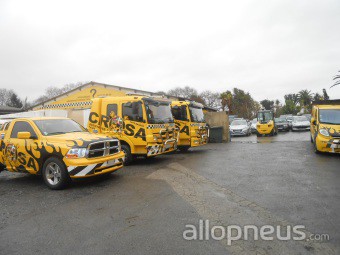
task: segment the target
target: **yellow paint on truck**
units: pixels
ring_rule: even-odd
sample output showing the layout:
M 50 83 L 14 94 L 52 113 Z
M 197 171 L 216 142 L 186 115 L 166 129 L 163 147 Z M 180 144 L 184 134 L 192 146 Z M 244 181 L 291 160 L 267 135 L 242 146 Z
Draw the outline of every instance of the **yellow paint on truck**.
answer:
M 90 132 L 116 136 L 121 141 L 122 149 L 125 153 L 125 163 L 127 164 L 136 156 L 140 155 L 150 157 L 173 151 L 177 148 L 178 133 L 175 126 L 174 120 L 171 113 L 170 102 L 161 98 L 154 98 L 146 96 L 125 96 L 121 97 L 109 97 L 93 99 L 91 111 L 89 116 L 88 129 Z M 116 121 L 122 119 L 121 125 Z
M 190 101 L 173 101 L 171 105 L 173 115 L 177 126 L 179 130 L 179 135 L 178 148 L 181 150 L 186 150 L 193 147 L 201 146 L 208 143 L 208 129 L 206 123 L 204 119 L 203 109 L 203 105 L 196 102 Z
M 314 149 L 316 153 L 321 152 L 340 153 L 340 100 L 326 100 L 322 101 L 313 103 L 312 111 L 311 126 L 310 125 L 311 142 L 314 143 Z
M 73 120 L 65 118 L 18 118 L 6 123 L 1 133 L 0 142 L 0 167 L 11 172 L 22 172 L 36 175 L 42 174 L 47 185 L 53 189 L 59 189 L 65 186 L 68 178 L 83 178 L 113 172 L 123 166 L 124 153 L 120 149 L 120 144 L 118 139 L 102 135 L 97 135 L 91 134 Z

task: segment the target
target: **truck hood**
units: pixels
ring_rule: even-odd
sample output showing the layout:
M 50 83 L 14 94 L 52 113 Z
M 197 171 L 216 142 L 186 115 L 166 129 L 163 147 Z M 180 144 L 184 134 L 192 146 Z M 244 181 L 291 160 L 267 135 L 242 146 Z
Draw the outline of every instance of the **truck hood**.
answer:
M 59 143 L 67 144 L 68 147 L 87 147 L 90 143 L 103 141 L 115 139 L 113 138 L 108 136 L 97 134 L 93 134 L 86 132 L 77 132 L 73 133 L 69 133 L 57 135 L 49 136 L 44 136 L 45 140 L 49 143 Z
M 332 137 L 340 137 L 340 125 L 324 124 L 320 123 L 319 128 L 322 129 L 326 129 Z

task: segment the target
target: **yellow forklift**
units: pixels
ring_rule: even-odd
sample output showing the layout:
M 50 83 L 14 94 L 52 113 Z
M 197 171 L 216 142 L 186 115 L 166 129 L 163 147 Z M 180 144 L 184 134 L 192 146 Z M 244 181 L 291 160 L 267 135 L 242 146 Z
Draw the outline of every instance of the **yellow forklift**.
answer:
M 274 113 L 273 111 L 269 110 L 262 110 L 258 112 L 257 116 L 257 120 L 256 131 L 257 137 L 263 136 L 264 135 L 268 135 L 273 136 L 278 134 L 278 128 L 275 122 Z

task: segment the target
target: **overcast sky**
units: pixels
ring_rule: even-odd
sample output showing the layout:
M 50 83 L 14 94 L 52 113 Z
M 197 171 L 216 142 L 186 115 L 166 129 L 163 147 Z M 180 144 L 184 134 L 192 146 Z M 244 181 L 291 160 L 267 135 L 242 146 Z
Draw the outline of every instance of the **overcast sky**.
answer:
M 308 89 L 319 93 L 325 87 L 332 99 L 340 98 L 340 86 L 328 89 L 333 83 L 332 78 L 340 69 L 340 0 L 295 0 L 267 1 L 263 0 L 243 1 L 195 1 L 176 0 L 166 1 L 156 0 L 130 1 L 126 0 L 114 1 L 72 1 L 0 0 L 0 66 L 1 88 L 12 88 L 21 96 L 33 100 L 43 93 L 44 89 L 49 86 L 60 86 L 81 81 L 94 81 L 152 91 L 166 91 L 175 86 L 194 86 L 200 92 L 207 89 L 220 92 L 237 87 L 250 92 L 256 100 L 269 99 L 282 99 L 284 94 L 297 92 L 302 89 Z

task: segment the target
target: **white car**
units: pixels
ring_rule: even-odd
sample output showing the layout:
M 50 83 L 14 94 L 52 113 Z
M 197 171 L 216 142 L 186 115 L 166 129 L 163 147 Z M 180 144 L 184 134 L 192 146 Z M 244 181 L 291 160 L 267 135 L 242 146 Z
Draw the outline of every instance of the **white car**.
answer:
M 306 116 L 293 116 L 292 123 L 292 131 L 301 131 L 310 130 L 310 123 L 307 118 Z
M 242 119 L 235 119 L 230 125 L 230 135 L 233 136 L 247 136 L 251 135 L 251 129 L 246 120 Z

